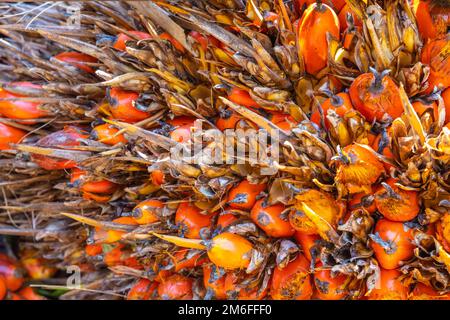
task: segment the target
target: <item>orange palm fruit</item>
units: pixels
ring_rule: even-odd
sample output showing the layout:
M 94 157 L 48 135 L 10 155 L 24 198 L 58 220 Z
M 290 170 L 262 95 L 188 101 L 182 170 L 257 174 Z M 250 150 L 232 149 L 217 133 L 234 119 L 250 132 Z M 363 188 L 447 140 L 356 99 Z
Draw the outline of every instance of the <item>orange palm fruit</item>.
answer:
M 126 41 L 132 40 L 132 38 L 127 35 L 123 33 L 121 33 L 116 37 L 116 41 L 114 43 L 113 48 L 114 48 L 121 51 L 125 51 L 126 47 Z M 132 30 L 133 31 L 128 31 L 131 35 L 138 39 L 139 40 L 150 39 L 153 37 L 149 34 L 144 32 Z
M 93 73 L 95 72 L 93 68 L 87 64 L 92 63 L 96 63 L 97 59 L 91 56 L 82 53 L 76 52 L 63 52 L 54 56 L 55 59 L 65 62 L 78 68 L 88 73 Z
M 163 300 L 191 300 L 193 297 L 192 289 L 193 283 L 193 279 L 180 275 L 176 274 L 171 276 L 167 279 L 159 284 L 158 289 L 158 293 L 159 297 Z
M 107 90 L 107 94 L 106 96 L 112 116 L 116 119 L 122 121 L 130 123 L 134 123 L 145 119 L 149 117 L 149 113 L 144 110 L 142 105 L 140 105 L 138 101 L 139 97 L 139 93 L 131 91 L 127 91 L 119 88 L 114 87 Z
M 244 179 L 237 185 L 230 189 L 228 196 L 227 203 L 231 208 L 242 210 L 250 210 L 254 205 L 257 199 L 257 196 L 261 194 L 265 190 L 267 186 L 265 183 L 257 184 L 251 184 L 248 180 Z
M 26 96 L 8 91 L 0 87 L 0 99 L 19 99 L 17 100 L 10 100 L 0 101 L 0 114 L 7 118 L 14 119 L 21 119 L 25 120 L 30 119 L 37 119 L 50 115 L 47 111 L 39 109 L 41 104 L 38 102 L 24 101 L 19 98 L 26 98 Z M 12 85 L 27 88 L 31 88 L 40 89 L 42 86 L 28 82 L 14 82 L 10 84 Z
M 293 235 L 295 231 L 291 225 L 286 217 L 282 217 L 281 215 L 286 208 L 283 204 L 278 203 L 270 206 L 266 203 L 267 199 L 261 199 L 256 202 L 251 211 L 250 216 L 253 221 L 269 236 L 277 238 L 284 237 L 289 237 Z
M 158 283 L 157 282 L 148 280 L 148 279 L 144 278 L 140 279 L 132 286 L 127 295 L 127 300 L 151 300 L 155 297 L 158 285 Z
M 358 111 L 370 122 L 382 120 L 386 114 L 393 119 L 400 117 L 403 112 L 403 104 L 400 98 L 400 90 L 396 83 L 387 75 L 387 71 L 379 73 L 371 67 L 371 72 L 362 74 L 355 79 L 351 85 L 349 91 L 350 97 L 354 108 Z
M 274 270 L 271 285 L 270 296 L 275 300 L 307 300 L 311 298 L 313 292 L 313 288 L 311 282 L 311 277 L 309 273 L 309 262 L 303 255 L 299 254 L 296 259 L 288 263 L 286 267 L 282 268 L 277 266 Z
M 159 217 L 158 212 L 164 208 L 164 202 L 154 199 L 149 199 L 143 201 L 136 205 L 132 211 L 132 215 L 136 223 L 141 224 L 150 224 L 159 221 Z
M 380 276 L 374 290 L 373 289 L 367 296 L 369 300 L 406 300 L 408 295 L 408 291 L 407 287 L 403 285 L 399 278 L 401 274 L 398 270 L 388 270 L 381 268 L 380 272 Z
M 19 143 L 26 134 L 26 132 L 22 130 L 16 128 L 2 123 L 0 123 L 0 150 L 7 150 L 11 149 L 11 148 L 10 144 L 14 144 Z
M 339 41 L 340 35 L 339 29 L 340 29 L 338 17 L 333 9 L 329 6 L 318 1 L 317 2 L 310 4 L 304 13 L 302 19 L 299 24 L 298 35 L 298 45 L 300 53 L 304 60 L 306 71 L 310 74 L 315 75 L 327 66 L 328 56 L 328 51 L 327 32 Z
M 126 144 L 127 140 L 121 132 L 121 134 L 117 134 L 120 130 L 109 124 L 105 123 L 105 124 L 98 125 L 93 128 L 91 132 L 91 137 L 105 144 L 111 145 L 115 145 L 119 143 Z
M 431 93 L 436 86 L 439 89 L 445 89 L 450 86 L 450 54 L 448 53 L 450 49 L 450 41 L 447 36 L 447 38 L 439 38 L 431 41 L 426 44 L 422 49 L 421 58 L 421 62 L 430 66 L 430 74 L 428 78 L 428 87 L 424 93 Z
M 199 208 L 193 204 L 188 202 L 182 202 L 179 206 L 176 212 L 175 217 L 175 222 L 183 236 L 190 239 L 200 239 L 202 231 L 211 227 L 213 217 L 214 213 L 203 214 Z

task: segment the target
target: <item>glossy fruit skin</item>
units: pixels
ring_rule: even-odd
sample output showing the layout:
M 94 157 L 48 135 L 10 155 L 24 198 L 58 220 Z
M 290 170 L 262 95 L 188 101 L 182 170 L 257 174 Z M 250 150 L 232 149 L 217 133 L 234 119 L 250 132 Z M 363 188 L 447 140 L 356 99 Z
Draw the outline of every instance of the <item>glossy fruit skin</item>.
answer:
M 228 99 L 233 102 L 239 105 L 244 106 L 248 108 L 260 108 L 259 104 L 254 100 L 251 97 L 248 91 L 246 90 L 240 89 L 236 87 L 233 87 L 228 94 Z
M 393 119 L 400 117 L 403 112 L 403 105 L 399 93 L 399 89 L 395 82 L 388 76 L 384 76 L 378 83 L 374 74 L 372 73 L 364 73 L 357 77 L 350 86 L 349 92 L 352 103 L 355 109 L 361 113 L 369 122 L 378 121 L 382 120 L 384 115 L 387 114 Z
M 110 194 L 114 193 L 117 189 L 117 184 L 114 183 L 107 180 L 87 181 L 84 182 L 82 181 L 87 172 L 76 167 L 72 169 L 70 180 L 71 184 L 78 186 L 81 191 L 85 192 L 103 194 Z
M 421 62 L 430 66 L 430 74 L 428 78 L 428 87 L 424 93 L 431 93 L 436 86 L 439 89 L 444 89 L 450 86 L 450 58 L 446 52 L 446 48 L 449 44 L 449 40 L 446 38 L 439 38 L 431 41 L 424 45 L 421 56 Z
M 395 183 L 399 181 L 393 178 L 389 178 L 384 182 L 392 188 L 396 195 L 395 197 L 391 196 L 389 192 L 383 187 L 379 187 L 378 191 L 375 194 L 375 204 L 379 212 L 386 218 L 392 221 L 405 222 L 413 219 L 420 213 L 419 198 L 419 192 L 403 190 L 396 186 Z
M 412 230 L 402 223 L 390 221 L 386 219 L 379 219 L 376 225 L 370 242 L 376 258 L 381 267 L 388 270 L 396 269 L 400 266 L 402 261 L 406 261 L 412 257 L 415 246 L 412 242 L 413 238 Z
M 311 250 L 316 243 L 316 241 L 321 239 L 320 235 L 314 234 L 308 234 L 301 232 L 297 231 L 294 236 L 297 242 L 300 246 L 302 251 L 302 253 L 309 261 L 313 261 L 312 260 Z M 317 262 L 317 257 L 316 260 Z
M 238 220 L 238 219 L 234 214 L 230 213 L 220 214 L 217 220 L 216 229 L 222 230 L 234 222 Z
M 275 204 L 270 206 L 266 204 L 267 199 L 261 199 L 256 202 L 251 211 L 250 217 L 268 236 L 276 238 L 291 237 L 295 232 L 288 220 L 283 218 L 279 215 L 287 208 L 282 204 Z
M 210 260 L 217 266 L 227 270 L 244 269 L 248 267 L 251 257 L 251 252 L 253 249 L 253 245 L 245 238 L 239 235 L 227 232 L 224 232 L 214 237 L 208 247 L 207 253 Z
M 252 288 L 248 286 L 237 287 L 238 283 L 238 278 L 235 273 L 231 272 L 227 272 L 225 276 L 225 281 L 224 285 L 226 294 L 228 299 L 247 300 L 261 300 L 265 298 L 268 292 L 268 288 L 259 292 L 259 288 Z
M 302 205 L 305 204 L 330 224 L 332 225 L 336 225 L 342 213 L 341 208 L 331 195 L 323 191 L 314 189 L 309 189 L 299 194 L 295 197 L 296 201 L 295 209 L 290 211 L 289 218 L 290 223 L 295 230 L 307 234 L 317 234 L 317 227 L 306 215 L 303 211 Z
M 330 270 L 324 269 L 320 267 L 314 273 L 313 281 L 316 289 L 316 295 L 319 299 L 324 300 L 340 300 L 344 298 L 348 294 L 345 288 L 345 284 L 348 278 L 345 274 L 339 274 L 333 277 Z
M 222 112 L 216 120 L 216 126 L 219 130 L 223 131 L 227 129 L 235 129 L 239 121 L 243 120 L 243 118 L 234 111 L 230 109 L 228 109 L 223 112 Z
M 203 268 L 203 285 L 207 291 L 207 295 L 211 295 L 211 299 L 212 298 L 219 300 L 225 300 L 227 297 L 225 289 L 225 274 L 219 277 L 218 272 L 214 270 L 211 266 L 207 265 L 206 264 Z
M 157 282 L 148 280 L 149 279 L 142 278 L 137 281 L 129 291 L 127 295 L 127 300 L 151 300 L 155 297 L 158 284 Z
M 352 144 L 347 146 L 342 150 L 344 155 L 347 159 L 348 163 L 340 162 L 339 161 L 336 176 L 336 181 L 345 184 L 350 194 L 365 192 L 370 192 L 371 188 L 370 186 L 376 182 L 382 173 L 384 173 L 384 167 L 377 157 L 363 147 L 356 144 Z
M 234 209 L 245 210 L 249 210 L 253 207 L 256 202 L 256 198 L 261 192 L 265 190 L 267 186 L 265 183 L 259 184 L 251 184 L 247 179 L 243 180 L 237 185 L 230 189 L 228 196 L 227 203 L 230 207 Z
M 2 123 L 0 123 L 0 150 L 10 150 L 11 148 L 10 144 L 14 144 L 19 143 L 26 134 L 26 132 L 22 130 L 16 128 Z
M 164 208 L 164 202 L 154 199 L 149 199 L 141 202 L 136 206 L 132 209 L 132 215 L 136 223 L 141 224 L 150 224 L 159 221 L 159 216 L 157 212 Z
M 158 185 L 159 186 L 163 184 L 165 179 L 164 174 L 165 173 L 161 170 L 155 170 L 151 172 L 150 176 L 151 180 L 154 185 Z
M 310 75 L 315 75 L 327 66 L 328 53 L 327 32 L 335 38 L 339 40 L 340 36 L 339 29 L 339 21 L 335 11 L 325 4 L 312 3 L 314 4 L 309 5 L 304 13 L 298 29 L 298 43 L 299 49 L 304 61 L 306 70 Z
M 48 116 L 48 112 L 40 109 L 39 106 L 42 104 L 38 102 L 25 101 L 17 100 L 15 101 L 0 101 L 0 114 L 7 118 L 14 119 L 36 119 Z M 9 99 L 26 98 L 26 96 L 7 91 L 7 90 L 0 88 L 0 99 Z M 42 86 L 27 82 L 14 82 L 10 85 L 21 86 L 28 88 L 34 88 L 38 89 Z
M 0 274 L 0 301 L 4 299 L 6 296 L 7 292 L 6 281 L 3 275 Z
M 380 278 L 375 289 L 372 290 L 368 295 L 368 300 L 407 300 L 408 290 L 406 286 L 404 286 L 398 278 L 402 274 L 397 270 L 388 270 L 381 268 L 380 271 Z
M 117 134 L 118 131 L 119 133 L 119 129 L 109 124 L 105 123 L 94 127 L 91 132 L 91 136 L 95 139 L 102 143 L 109 145 L 115 145 L 119 143 L 125 144 L 127 143 L 127 139 L 125 138 L 123 134 Z
M 170 133 L 170 138 L 175 141 L 181 143 L 189 141 L 191 138 L 191 128 L 194 127 L 195 118 L 194 118 L 182 116 L 175 118 L 171 120 L 167 120 L 167 124 L 168 123 L 174 127 L 174 128 Z
M 71 149 L 69 147 L 80 146 L 81 144 L 80 139 L 85 139 L 88 137 L 86 133 L 75 127 L 71 126 L 67 126 L 62 130 L 54 132 L 40 139 L 35 145 L 42 147 Z M 32 160 L 41 167 L 47 170 L 58 170 L 74 168 L 77 164 L 71 160 L 50 157 L 38 154 L 32 154 Z
M 175 217 L 175 222 L 183 236 L 190 239 L 201 239 L 201 235 L 202 229 L 206 229 L 211 227 L 212 221 L 214 214 L 210 213 L 206 214 L 202 214 L 200 209 L 193 204 L 188 202 L 182 202 L 179 206 L 176 212 Z
M 383 145 L 385 141 L 382 141 L 382 135 L 380 132 L 375 138 L 370 145 L 373 150 L 380 154 L 381 154 L 388 159 L 395 163 L 395 157 L 392 151 L 390 140 L 388 145 Z M 384 162 L 383 161 L 383 165 L 386 171 L 389 172 L 391 168 L 394 168 L 394 166 L 388 163 Z
M 284 112 L 272 111 L 268 111 L 269 117 L 268 115 L 268 119 L 281 129 L 287 132 L 290 132 L 297 123 L 293 117 L 289 114 L 283 113 Z
M 439 6 L 433 6 L 429 0 L 413 0 L 413 9 L 416 16 L 419 32 L 422 37 L 425 41 L 429 39 L 434 39 L 443 36 L 447 33 L 447 29 L 450 25 L 450 14 L 448 9 L 444 8 L 439 8 Z
M 132 38 L 125 34 L 124 33 L 120 33 L 117 37 L 113 47 L 114 48 L 120 51 L 125 51 L 126 47 L 126 41 L 132 40 Z M 132 30 L 127 32 L 131 34 L 140 40 L 149 39 L 153 37 L 149 34 L 144 32 Z
M 444 101 L 446 115 L 445 116 L 445 122 L 446 124 L 450 123 L 450 89 L 447 89 L 443 91 L 441 95 Z
M 139 93 L 125 90 L 115 87 L 107 90 L 107 94 L 106 97 L 108 101 L 111 113 L 114 119 L 115 119 L 129 123 L 133 123 L 141 121 L 149 117 L 149 113 L 148 113 L 137 108 L 137 101 L 139 98 Z
M 282 269 L 277 266 L 274 270 L 270 294 L 273 300 L 307 300 L 311 298 L 313 291 L 313 289 L 309 272 L 309 262 L 303 255 L 299 254 L 296 259 L 288 263 L 286 267 Z
M 24 273 L 17 263 L 10 261 L 4 260 L 0 260 L 0 276 L 2 276 L 7 289 L 10 291 L 16 291 L 23 285 L 24 281 Z
M 95 243 L 104 243 L 109 244 L 114 243 L 121 240 L 122 236 L 127 232 L 120 230 L 105 230 L 98 227 L 96 227 L 95 230 L 94 237 Z M 133 218 L 129 217 L 121 217 L 113 220 L 112 221 L 112 222 L 120 224 L 131 225 L 137 225 L 136 221 Z
M 176 275 L 171 276 L 165 281 L 160 283 L 158 287 L 158 294 L 162 300 L 191 300 L 193 297 L 192 289 L 193 281 L 192 279 L 181 275 L 176 274 Z
M 54 56 L 55 59 L 65 62 L 82 70 L 88 73 L 94 73 L 95 71 L 88 65 L 85 63 L 93 63 L 97 62 L 97 59 L 91 56 L 82 53 L 76 52 L 63 52 Z
M 327 118 L 328 110 L 333 110 L 338 115 L 343 118 L 345 114 L 349 111 L 353 109 L 349 94 L 342 92 L 334 96 L 325 100 L 321 107 L 322 107 L 324 117 L 325 121 L 325 125 L 328 130 L 330 124 Z M 321 127 L 321 120 L 319 111 L 317 109 L 311 116 L 311 121 Z
M 441 295 L 435 290 L 433 288 L 422 283 L 417 283 L 414 288 L 409 297 L 409 300 L 450 300 L 450 294 L 447 294 Z

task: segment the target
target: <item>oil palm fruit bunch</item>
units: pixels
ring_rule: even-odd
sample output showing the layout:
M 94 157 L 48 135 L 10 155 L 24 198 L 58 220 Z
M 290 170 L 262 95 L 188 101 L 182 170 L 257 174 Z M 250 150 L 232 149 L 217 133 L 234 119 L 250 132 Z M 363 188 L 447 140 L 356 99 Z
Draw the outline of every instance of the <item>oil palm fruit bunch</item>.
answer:
M 168 1 L 164 0 L 66 3 L 3 3 L 0 15 L 0 184 L 1 188 L 0 229 L 6 254 L 0 261 L 0 299 L 40 295 L 52 299 L 325 299 L 448 299 L 450 292 L 450 71 L 450 2 L 442 0 L 330 0 Z M 28 292 L 30 280 L 39 291 Z M 270 137 L 263 142 L 255 132 Z M 243 147 L 239 156 L 234 150 Z

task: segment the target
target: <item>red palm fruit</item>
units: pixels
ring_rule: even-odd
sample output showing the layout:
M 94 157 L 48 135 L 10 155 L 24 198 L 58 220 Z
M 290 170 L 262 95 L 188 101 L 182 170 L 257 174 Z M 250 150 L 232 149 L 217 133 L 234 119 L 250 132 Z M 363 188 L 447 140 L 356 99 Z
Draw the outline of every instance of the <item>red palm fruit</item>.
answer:
M 171 276 L 163 282 L 160 283 L 158 287 L 158 294 L 162 300 L 191 300 L 193 297 L 192 289 L 193 283 L 193 279 L 180 275 L 176 274 L 176 275 Z
M 260 107 L 257 102 L 252 99 L 248 91 L 246 90 L 240 89 L 236 87 L 233 87 L 228 94 L 228 99 L 236 104 L 244 106 L 248 108 L 260 108 Z
M 98 227 L 96 227 L 95 230 L 94 239 L 96 243 L 114 243 L 121 240 L 122 236 L 127 232 L 120 230 L 105 230 Z M 129 225 L 137 225 L 137 222 L 131 217 L 122 217 L 112 220 L 112 222 L 120 224 Z
M 421 63 L 429 65 L 430 69 L 430 74 L 428 78 L 428 87 L 424 93 L 431 93 L 436 86 L 439 89 L 444 89 L 450 86 L 450 56 L 448 53 L 450 46 L 450 40 L 447 38 L 441 38 L 430 41 L 422 48 L 421 59 Z
M 160 186 L 161 185 L 164 183 L 164 172 L 161 170 L 155 170 L 151 172 L 150 177 L 153 184 L 156 185 Z
M 219 300 L 223 300 L 227 298 L 225 287 L 225 275 L 219 276 L 218 272 L 219 272 L 216 268 L 212 268 L 208 264 L 203 267 L 203 282 L 204 286 L 207 291 L 207 296 Z
M 398 179 L 390 178 L 381 184 L 382 185 L 375 194 L 375 204 L 379 212 L 386 218 L 392 221 L 405 222 L 414 219 L 418 214 L 420 210 L 419 201 L 419 192 L 400 189 L 396 184 Z
M 85 251 L 86 255 L 91 256 L 96 256 L 102 253 L 103 252 L 102 245 L 100 244 L 87 244 L 85 247 Z
M 217 220 L 217 226 L 216 224 L 217 229 L 223 229 L 225 228 L 234 222 L 238 220 L 238 217 L 235 215 L 231 213 L 226 213 L 219 215 L 219 216 Z
M 114 183 L 107 180 L 87 181 L 82 181 L 87 172 L 76 167 L 73 168 L 71 173 L 70 180 L 71 184 L 77 185 L 81 191 L 92 193 L 105 194 L 110 194 L 114 193 L 117 189 L 118 185 Z
M 119 244 L 115 245 L 104 253 L 104 257 L 103 260 L 106 265 L 110 267 L 113 266 L 121 265 L 137 269 L 143 269 L 136 257 L 132 256 L 130 250 L 126 249 L 124 245 Z
M 409 300 L 449 300 L 450 298 L 450 294 L 440 294 L 435 290 L 433 288 L 422 283 L 417 283 L 414 288 L 409 297 Z
M 335 95 L 330 95 L 332 96 L 323 102 L 322 106 L 323 114 L 326 128 L 329 128 L 330 124 L 326 116 L 327 116 L 329 110 L 333 110 L 338 116 L 342 117 L 349 111 L 353 109 L 350 97 L 347 93 L 342 92 Z M 315 123 L 321 127 L 321 120 L 320 113 L 317 109 L 311 116 L 311 121 Z
M 17 99 L 19 100 L 4 101 L 0 101 L 0 114 L 7 118 L 14 119 L 36 119 L 44 117 L 50 114 L 46 111 L 42 110 L 38 107 L 42 104 L 38 102 L 24 101 L 20 100 L 20 98 L 26 98 L 26 96 L 8 91 L 0 87 L 0 99 Z M 41 88 L 41 86 L 28 82 L 14 82 L 10 84 L 19 87 L 39 89 Z
M 186 249 L 181 249 L 183 250 L 178 251 L 171 257 L 174 265 L 174 271 L 177 272 L 184 269 L 191 269 L 195 267 L 201 266 L 208 261 L 207 257 L 201 252 L 196 252 L 192 253 L 192 252 Z
M 368 300 L 407 300 L 408 291 L 407 287 L 403 285 L 399 278 L 401 274 L 398 270 L 392 270 L 380 269 L 380 277 L 375 287 L 368 295 Z
M 16 291 L 23 285 L 24 281 L 24 270 L 15 262 L 4 260 L 0 260 L 0 276 L 3 276 L 3 280 L 5 284 L 7 289 L 11 291 Z
M 0 274 L 0 301 L 4 299 L 6 297 L 7 291 L 6 281 L 3 275 Z
M 313 292 L 313 288 L 311 282 L 311 277 L 309 273 L 309 261 L 301 254 L 299 254 L 296 259 L 288 263 L 286 267 L 282 268 L 277 266 L 274 270 L 271 286 L 271 290 L 270 293 L 273 300 L 307 300 L 311 298 Z
M 238 185 L 234 186 L 229 192 L 228 196 L 227 203 L 230 207 L 234 209 L 245 210 L 250 210 L 254 205 L 257 199 L 257 196 L 266 189 L 267 185 L 265 183 L 257 184 L 252 184 L 246 179 L 241 181 Z
M 148 280 L 149 279 L 142 278 L 137 281 L 129 291 L 127 295 L 127 300 L 152 300 L 156 295 L 158 284 L 157 282 Z
M 110 89 L 108 89 L 106 97 L 109 104 L 109 108 L 114 119 L 130 123 L 133 123 L 141 121 L 149 117 L 149 113 L 145 111 L 138 101 L 139 97 L 139 93 L 131 91 L 127 91 L 116 87 Z
M 340 31 L 343 32 L 348 28 L 347 16 L 350 14 L 353 18 L 354 26 L 357 27 L 362 27 L 362 23 L 352 11 L 349 5 L 345 4 L 343 8 L 339 11 L 338 20 L 339 18 L 340 27 Z
M 384 171 L 384 166 L 372 152 L 357 144 L 350 144 L 343 149 L 337 165 L 336 182 L 344 184 L 350 194 L 365 192 L 367 193 L 371 191 L 371 185 L 375 183 Z
M 327 34 L 331 35 L 335 38 L 339 40 L 340 36 L 339 29 L 339 21 L 335 11 L 327 5 L 320 2 L 316 2 L 308 6 L 299 24 L 298 33 L 298 45 L 300 52 L 305 64 L 306 70 L 309 74 L 315 75 L 327 66 L 328 56 L 328 47 Z
M 349 276 L 342 274 L 338 274 L 333 276 L 330 270 L 324 269 L 319 266 L 314 273 L 314 284 L 317 291 L 317 297 L 322 300 L 340 300 L 346 297 L 348 292 L 345 286 Z
M 412 243 L 413 237 L 412 230 L 402 223 L 390 221 L 386 219 L 380 219 L 375 226 L 374 233 L 370 235 L 371 239 L 371 246 L 378 262 L 382 268 L 389 270 L 397 268 L 401 266 L 401 262 L 406 261 L 412 257 L 413 257 L 415 245 Z
M 242 287 L 237 287 L 239 284 L 239 280 L 236 274 L 232 272 L 228 272 L 225 276 L 225 284 L 224 284 L 226 295 L 227 293 L 227 298 L 231 298 L 239 300 L 260 300 L 264 299 L 268 291 L 268 287 L 263 290 L 259 290 L 259 288 L 253 288 L 247 285 L 243 285 Z
M 373 195 L 368 195 L 364 193 L 359 193 L 352 195 L 352 196 L 348 203 L 349 205 L 349 209 L 350 211 L 355 210 L 361 208 L 363 208 L 372 214 L 377 210 L 374 199 Z
M 132 211 L 132 215 L 136 223 L 141 224 L 150 224 L 159 221 L 159 217 L 158 212 L 164 208 L 164 202 L 154 199 L 149 199 L 139 203 Z
M 175 218 L 175 222 L 179 228 L 184 237 L 191 239 L 200 239 L 201 235 L 202 229 L 211 227 L 212 220 L 214 213 L 202 214 L 200 209 L 193 204 L 186 202 L 182 202 L 179 206 L 176 212 Z
M 413 0 L 413 8 L 416 18 L 420 34 L 425 41 L 429 39 L 434 39 L 438 37 L 444 36 L 448 33 L 448 29 L 450 26 L 450 9 L 447 1 L 418 0 Z M 441 5 L 446 3 L 446 6 Z
M 168 33 L 166 32 L 162 33 L 159 36 L 160 39 L 167 40 L 172 44 L 174 48 L 182 53 L 186 53 L 184 52 L 186 51 L 182 44 Z
M 55 59 L 65 62 L 82 70 L 88 73 L 95 73 L 94 69 L 87 64 L 92 63 L 96 63 L 97 59 L 91 56 L 82 53 L 76 52 L 63 52 L 54 56 Z
M 22 130 L 16 128 L 2 123 L 0 123 L 0 150 L 7 150 L 11 149 L 11 148 L 10 144 L 14 144 L 19 143 L 26 134 L 26 132 Z
M 113 46 L 113 48 L 114 48 L 120 51 L 125 51 L 126 47 L 126 41 L 132 40 L 132 38 L 124 33 L 119 33 Z M 132 30 L 133 31 L 128 31 L 131 35 L 138 39 L 139 40 L 150 39 L 153 37 L 149 34 L 144 32 Z
M 303 255 L 310 261 L 312 261 L 312 257 L 311 250 L 314 246 L 316 243 L 316 241 L 321 239 L 320 235 L 314 234 L 308 234 L 301 232 L 297 231 L 294 236 L 297 242 L 300 246 L 302 250 Z
M 180 116 L 175 118 L 171 120 L 167 120 L 167 123 L 174 127 L 174 128 L 170 133 L 170 138 L 175 141 L 180 143 L 188 141 L 191 139 L 191 128 L 194 127 L 195 118 L 183 116 Z
M 94 127 L 91 132 L 91 137 L 105 144 L 111 145 L 115 145 L 119 143 L 125 144 L 127 143 L 127 139 L 125 138 L 123 134 L 116 134 L 120 131 L 117 128 L 109 124 L 105 123 Z
M 72 126 L 67 126 L 62 130 L 56 131 L 40 139 L 36 144 L 41 147 L 56 148 L 66 149 L 70 150 L 72 146 L 73 147 L 80 146 L 81 144 L 80 140 L 88 138 L 88 135 L 84 132 L 77 128 Z M 41 167 L 47 170 L 54 170 L 69 169 L 74 167 L 77 165 L 75 161 L 60 158 L 52 157 L 47 156 L 39 154 L 32 154 L 32 160 Z
M 391 77 L 387 76 L 387 72 L 378 73 L 375 69 L 371 69 L 371 72 L 362 74 L 355 79 L 351 85 L 349 91 L 350 96 L 353 106 L 357 110 L 370 122 L 375 120 L 380 121 L 387 114 L 393 119 L 400 117 L 403 112 L 403 104 L 400 98 L 400 89 L 392 79 Z
M 287 208 L 281 203 L 268 206 L 266 199 L 261 199 L 256 202 L 251 211 L 250 217 L 268 236 L 278 238 L 285 237 L 289 237 L 293 235 L 295 231 L 289 222 L 287 216 L 283 218 L 281 215 L 283 211 Z

